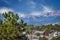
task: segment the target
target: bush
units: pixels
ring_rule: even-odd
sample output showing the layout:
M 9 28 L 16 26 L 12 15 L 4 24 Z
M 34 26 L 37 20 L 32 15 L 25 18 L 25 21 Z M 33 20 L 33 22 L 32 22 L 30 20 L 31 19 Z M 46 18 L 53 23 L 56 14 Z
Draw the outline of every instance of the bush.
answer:
M 44 37 L 40 37 L 39 40 L 46 40 L 48 39 Z

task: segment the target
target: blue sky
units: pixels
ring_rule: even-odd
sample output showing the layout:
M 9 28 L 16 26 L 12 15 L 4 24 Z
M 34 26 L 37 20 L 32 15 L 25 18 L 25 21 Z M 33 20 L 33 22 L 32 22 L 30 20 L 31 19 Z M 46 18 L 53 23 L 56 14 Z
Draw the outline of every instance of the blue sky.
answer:
M 47 24 L 56 23 L 60 23 L 60 0 L 0 0 L 0 19 L 2 19 L 2 18 L 1 14 L 5 12 L 12 11 L 15 13 L 17 13 L 19 16 L 21 18 L 26 22 L 29 24 L 39 24 L 37 25 L 42 24 Z

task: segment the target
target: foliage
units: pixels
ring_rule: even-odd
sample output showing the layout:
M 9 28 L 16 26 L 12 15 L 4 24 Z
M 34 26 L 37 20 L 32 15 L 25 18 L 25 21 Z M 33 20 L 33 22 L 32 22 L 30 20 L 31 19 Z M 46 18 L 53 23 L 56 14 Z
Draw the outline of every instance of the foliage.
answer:
M 0 26 L 0 40 L 20 40 L 23 39 L 24 40 L 26 39 L 25 35 L 24 36 L 22 36 L 23 34 L 22 34 L 25 31 L 25 26 L 28 24 L 24 23 L 24 21 L 22 20 L 18 22 L 17 21 L 19 18 L 18 14 L 15 14 L 13 12 L 8 12 L 8 13 L 5 12 L 5 13 L 2 14 L 4 18 L 4 21 L 2 22 L 1 20 L 0 23 L 2 25 Z M 21 37 L 24 37 L 24 38 L 21 38 Z M 24 39 L 25 38 L 25 39 Z
M 36 32 L 35 35 L 40 36 L 40 33 L 38 32 Z
M 50 40 L 60 40 L 60 37 L 54 38 L 54 37 Z
M 50 24 L 46 25 L 36 26 L 34 27 L 33 25 L 34 29 L 34 30 L 43 31 L 47 31 L 51 32 L 56 31 L 60 31 L 60 25 L 56 24 L 55 25 Z
M 24 40 L 28 38 L 24 35 L 23 36 L 23 32 L 27 32 L 28 34 L 32 34 L 33 30 L 46 31 L 51 32 L 56 31 L 60 31 L 60 25 L 55 24 L 55 25 L 50 24 L 48 25 L 34 26 L 36 25 L 27 25 L 27 23 L 23 23 L 25 22 L 21 19 L 20 21 L 19 18 L 18 14 L 13 14 L 15 13 L 11 12 L 6 13 L 6 12 L 2 14 L 4 18 L 4 21 L 0 19 L 0 40 Z M 46 38 L 44 36 L 43 38 L 39 38 L 42 40 L 46 40 Z M 56 38 L 60 40 L 60 37 Z M 36 33 L 37 35 L 39 34 L 37 33 Z M 18 22 L 18 20 L 19 20 L 19 21 Z M 53 39 L 54 39 L 54 38 L 53 37 Z
M 28 30 L 26 30 L 27 34 L 32 34 L 32 32 L 34 28 L 34 26 L 32 25 L 27 25 L 26 29 Z
M 40 37 L 42 38 L 39 38 L 39 40 L 46 40 L 48 39 L 44 37 Z
M 54 37 L 50 40 L 56 40 L 58 39 Z

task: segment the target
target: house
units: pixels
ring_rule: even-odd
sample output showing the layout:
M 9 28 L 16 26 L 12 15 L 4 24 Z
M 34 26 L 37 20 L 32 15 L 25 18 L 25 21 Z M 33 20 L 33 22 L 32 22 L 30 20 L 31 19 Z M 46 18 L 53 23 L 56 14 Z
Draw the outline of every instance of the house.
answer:
M 34 34 L 37 33 L 39 33 L 39 37 L 43 37 L 44 35 L 43 36 L 44 32 L 45 31 L 35 31 Z
M 60 32 L 56 31 L 55 31 L 51 33 L 47 31 L 35 31 L 37 30 L 33 31 L 34 32 L 30 35 L 31 34 L 25 35 L 31 40 L 32 39 L 33 40 L 37 40 L 41 37 L 45 37 L 49 40 L 50 40 L 54 37 L 56 37 L 60 36 Z M 37 33 L 38 35 L 38 36 L 34 34 Z
M 50 32 L 48 40 L 50 40 L 54 37 L 56 37 L 60 36 L 60 32 L 56 31 L 51 33 Z

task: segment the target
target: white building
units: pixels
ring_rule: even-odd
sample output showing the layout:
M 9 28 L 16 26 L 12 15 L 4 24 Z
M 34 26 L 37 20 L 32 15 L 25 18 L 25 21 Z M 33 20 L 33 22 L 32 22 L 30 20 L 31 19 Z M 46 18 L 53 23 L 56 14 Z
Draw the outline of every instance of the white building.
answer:
M 48 40 L 50 40 L 54 37 L 56 37 L 60 36 L 60 32 L 56 31 L 51 33 L 50 32 Z
M 44 31 L 36 31 L 33 33 L 40 33 L 39 37 L 43 37 L 44 35 L 43 36 Z

